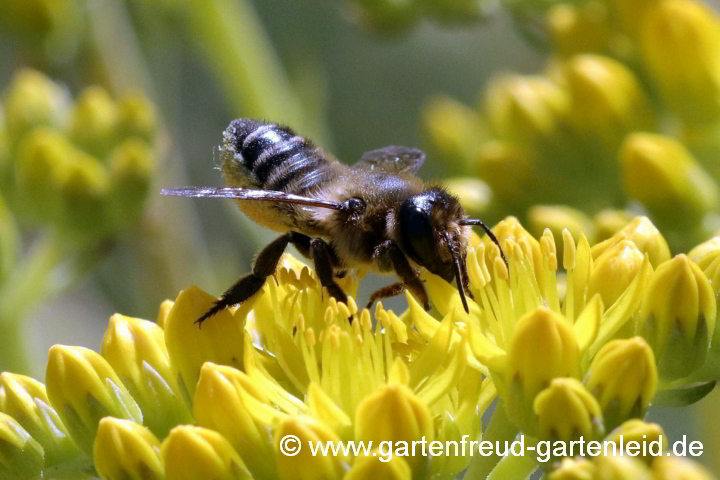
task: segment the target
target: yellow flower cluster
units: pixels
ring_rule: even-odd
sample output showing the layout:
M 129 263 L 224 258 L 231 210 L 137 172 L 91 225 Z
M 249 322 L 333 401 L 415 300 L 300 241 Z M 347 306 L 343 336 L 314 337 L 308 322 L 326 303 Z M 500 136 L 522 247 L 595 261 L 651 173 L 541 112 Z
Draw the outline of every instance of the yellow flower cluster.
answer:
M 359 311 L 351 295 L 346 306 L 325 293 L 314 274 L 300 262 L 287 255 L 259 294 L 240 306 L 223 311 L 199 327 L 193 322 L 217 300 L 194 286 L 162 304 L 155 322 L 113 315 L 99 353 L 80 347 L 54 346 L 50 351 L 44 384 L 10 372 L 0 375 L 0 477 L 27 479 L 96 473 L 104 479 L 368 479 L 454 478 L 467 468 L 466 478 L 483 478 L 493 470 L 497 478 L 522 478 L 541 467 L 554 479 L 575 478 L 712 478 L 697 465 L 671 457 L 583 457 L 554 450 L 548 463 L 472 456 L 470 450 L 449 448 L 443 455 L 409 455 L 406 446 L 421 441 L 460 445 L 463 440 L 497 440 L 492 432 L 525 433 L 528 442 L 550 441 L 644 439 L 668 446 L 661 427 L 641 421 L 650 403 L 687 404 L 706 394 L 717 376 L 716 275 L 720 243 L 717 238 L 671 259 L 666 241 L 648 219 L 639 216 L 607 241 L 591 246 L 582 233 L 576 242 L 568 230 L 562 231 L 563 257 L 559 262 L 555 240 L 549 230 L 536 240 L 512 216 L 493 227 L 509 260 L 507 267 L 493 242 L 473 236 L 467 260 L 470 285 L 469 313 L 465 313 L 457 290 L 438 276 L 422 273 L 434 310 L 429 314 L 408 294 L 409 309 L 399 316 L 377 304 L 374 328 L 369 310 Z M 316 456 L 304 445 L 373 441 L 373 449 Z M 283 455 L 283 439 L 290 434 L 302 445 L 296 456 Z M 359 279 L 353 276 L 342 279 L 344 289 L 353 296 Z M 491 423 L 483 432 L 483 416 L 497 397 Z M 382 450 L 382 443 L 393 442 L 395 453 Z
M 581 230 L 591 242 L 605 239 L 627 219 L 626 208 L 649 215 L 666 236 L 674 250 L 684 251 L 717 231 L 720 138 L 720 20 L 717 14 L 697 0 L 592 0 L 587 2 L 557 3 L 545 16 L 552 54 L 546 71 L 536 75 L 499 75 L 489 82 L 476 110 L 444 96 L 433 99 L 424 110 L 424 123 L 435 148 L 461 176 L 471 172 L 491 187 L 484 204 L 486 218 L 503 211 L 525 216 L 532 233 L 539 237 L 544 229 L 567 225 L 576 241 Z
M 21 222 L 49 224 L 71 236 L 98 236 L 116 232 L 138 217 L 143 208 L 154 164 L 154 154 L 151 146 L 155 132 L 155 120 L 153 108 L 146 98 L 139 94 L 129 94 L 116 101 L 101 87 L 88 87 L 73 101 L 66 89 L 37 71 L 24 70 L 17 72 L 4 94 L 3 121 L 0 125 L 0 184 L 4 199 Z

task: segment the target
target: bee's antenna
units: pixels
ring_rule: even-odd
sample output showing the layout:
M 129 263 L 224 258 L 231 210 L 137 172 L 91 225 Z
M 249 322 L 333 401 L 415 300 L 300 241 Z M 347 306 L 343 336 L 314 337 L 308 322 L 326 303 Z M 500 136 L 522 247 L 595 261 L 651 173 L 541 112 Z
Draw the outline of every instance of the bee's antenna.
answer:
M 499 242 L 495 235 L 488 226 L 478 219 L 468 219 L 462 220 L 458 223 L 463 226 L 480 226 L 485 232 L 494 244 L 496 244 L 499 249 L 501 257 L 505 263 L 506 267 L 509 267 L 507 259 Z

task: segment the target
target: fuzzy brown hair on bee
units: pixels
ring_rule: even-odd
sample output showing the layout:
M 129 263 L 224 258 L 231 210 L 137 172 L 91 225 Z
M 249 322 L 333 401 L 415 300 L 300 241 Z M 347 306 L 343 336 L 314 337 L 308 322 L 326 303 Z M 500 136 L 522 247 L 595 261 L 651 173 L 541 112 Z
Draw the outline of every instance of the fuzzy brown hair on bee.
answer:
M 220 155 L 221 167 L 227 188 L 190 187 L 162 190 L 163 195 L 233 198 L 242 212 L 257 223 L 283 233 L 257 254 L 251 273 L 241 278 L 223 294 L 213 307 L 197 320 L 199 324 L 223 309 L 247 300 L 262 288 L 268 276 L 272 275 L 287 246 L 292 243 L 299 252 L 314 262 L 316 273 L 321 284 L 338 301 L 347 303 L 347 296 L 334 279 L 349 270 L 358 268 L 396 275 L 400 281 L 371 294 L 368 306 L 380 299 L 396 295 L 407 289 L 429 310 L 429 300 L 417 269 L 424 268 L 450 282 L 455 281 L 466 313 L 468 308 L 465 292 L 468 285 L 466 266 L 467 240 L 471 226 L 481 226 L 493 242 L 500 246 L 492 231 L 479 220 L 467 218 L 458 199 L 439 186 L 429 185 L 415 176 L 425 160 L 425 153 L 415 148 L 391 146 L 367 152 L 352 166 L 345 165 L 307 139 L 294 133 L 289 127 L 248 119 L 236 119 L 224 132 Z

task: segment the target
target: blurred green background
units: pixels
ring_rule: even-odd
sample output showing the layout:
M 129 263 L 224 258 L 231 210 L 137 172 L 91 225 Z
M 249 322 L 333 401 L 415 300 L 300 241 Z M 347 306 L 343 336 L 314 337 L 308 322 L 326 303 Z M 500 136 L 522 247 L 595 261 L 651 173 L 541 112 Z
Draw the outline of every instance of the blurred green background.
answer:
M 202 2 L 145 1 L 109 2 L 88 0 L 58 2 L 80 11 L 77 38 L 68 33 L 68 49 L 38 45 L 38 34 L 19 34 L 8 27 L 0 43 L 0 88 L 4 90 L 20 67 L 33 67 L 67 87 L 74 97 L 90 84 L 99 84 L 114 96 L 140 89 L 155 105 L 158 123 L 156 173 L 150 187 L 148 215 L 127 230 L 113 236 L 108 254 L 93 272 L 61 294 L 33 306 L 25 332 L 32 358 L 31 373 L 41 379 L 48 348 L 57 343 L 98 348 L 109 316 L 115 312 L 153 319 L 160 303 L 192 283 L 217 295 L 247 270 L 255 251 L 273 235 L 243 218 L 230 201 L 163 198 L 158 194 L 162 187 L 190 185 L 221 186 L 220 174 L 214 167 L 213 148 L 221 142 L 221 133 L 232 118 L 260 114 L 272 121 L 287 122 L 300 133 L 313 138 L 345 163 L 353 163 L 363 152 L 390 144 L 417 146 L 434 152 L 422 123 L 423 109 L 432 96 L 445 95 L 468 105 L 476 104 L 491 76 L 504 72 L 531 74 L 546 68 L 547 51 L 530 44 L 504 9 L 471 24 L 447 25 L 425 18 L 403 33 L 379 34 L 354 20 L 347 3 L 327 0 L 312 1 L 258 0 L 251 2 L 213 1 L 227 12 L 241 13 L 243 22 L 259 29 L 250 39 L 234 29 L 233 21 L 218 27 L 222 13 L 199 15 Z M 708 452 L 720 452 L 718 391 L 688 409 L 651 409 L 650 420 L 660 422 L 673 439 L 702 439 Z M 266 111 L 249 89 L 253 81 L 263 83 L 264 70 L 252 70 L 256 61 L 280 76 L 267 80 L 269 98 L 278 102 Z M 441 178 L 458 170 L 457 164 L 448 165 L 443 155 L 431 154 L 420 176 L 427 179 Z M 236 74 L 238 51 L 249 71 L 259 77 L 249 82 Z M 700 460 L 713 469 L 720 465 L 714 455 L 707 454 Z M 24 253 L 38 236 L 32 231 L 23 237 Z M 497 220 L 497 214 L 524 216 L 524 210 L 493 212 L 490 220 Z M 380 280 L 364 281 L 362 299 Z M 402 300 L 395 300 L 388 305 L 401 309 Z M 278 80 L 284 92 L 271 90 Z M 8 8 L 10 0 L 0 3 L 0 9 Z M 714 2 L 708 4 L 717 12 L 720 5 Z M 33 0 L 27 8 L 45 3 Z M 223 28 L 232 32 L 223 38 Z

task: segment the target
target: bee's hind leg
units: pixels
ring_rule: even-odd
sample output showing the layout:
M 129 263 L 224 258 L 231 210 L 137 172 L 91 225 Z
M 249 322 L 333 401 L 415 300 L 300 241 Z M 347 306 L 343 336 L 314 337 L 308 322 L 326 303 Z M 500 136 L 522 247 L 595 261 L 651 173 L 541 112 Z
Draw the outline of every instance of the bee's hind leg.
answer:
M 309 253 L 314 263 L 316 273 L 320 282 L 323 287 L 327 288 L 329 294 L 338 301 L 347 304 L 347 295 L 335 281 L 332 267 L 338 263 L 337 256 L 331 245 L 320 239 L 311 239 L 310 244 Z
M 244 276 L 228 289 L 213 306 L 195 322 L 200 325 L 207 319 L 226 308 L 230 306 L 242 303 L 251 297 L 262 288 L 268 276 L 272 275 L 275 271 L 278 263 L 288 244 L 295 241 L 298 234 L 290 232 L 277 238 L 260 251 L 254 262 L 252 272 Z

